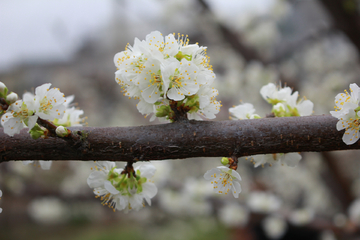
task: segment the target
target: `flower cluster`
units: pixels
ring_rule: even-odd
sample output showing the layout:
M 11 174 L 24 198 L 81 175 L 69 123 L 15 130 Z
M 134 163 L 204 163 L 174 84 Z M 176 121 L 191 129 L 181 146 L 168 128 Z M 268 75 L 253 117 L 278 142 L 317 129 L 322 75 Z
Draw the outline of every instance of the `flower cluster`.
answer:
M 283 88 L 275 86 L 273 83 L 269 83 L 261 88 L 260 93 L 265 100 L 269 103 L 273 105 L 272 112 L 276 117 L 302 116 L 308 116 L 312 114 L 313 110 L 313 103 L 309 100 L 302 99 L 298 100 L 298 91 L 292 93 L 292 89 L 289 87 L 285 87 Z
M 66 127 L 77 126 L 83 126 L 84 120 L 84 118 L 79 117 L 84 114 L 84 111 L 76 108 L 71 104 L 74 99 L 74 95 L 70 95 L 65 98 L 64 106 L 65 106 L 64 114 L 62 118 L 56 118 L 52 121 L 55 125 L 60 126 Z
M 37 123 L 39 118 L 50 121 L 57 126 L 59 126 L 56 130 L 57 135 L 64 137 L 69 131 L 63 127 L 77 126 L 81 126 L 83 121 L 80 117 L 84 111 L 76 109 L 71 104 L 74 98 L 74 96 L 65 97 L 57 88 L 50 88 L 51 84 L 50 83 L 44 84 L 36 88 L 34 94 L 28 92 L 23 95 L 23 99 L 18 100 L 18 97 L 16 93 L 11 93 L 7 95 L 8 88 L 0 81 L 0 100 L 5 101 L 6 102 L 0 102 L 0 114 L 4 113 L 1 118 L 1 124 L 3 125 L 5 133 L 11 136 L 19 133 L 24 127 L 28 127 L 30 135 L 34 140 L 40 137 L 47 138 L 48 130 Z M 50 161 L 39 161 L 35 164 L 46 170 L 50 169 L 52 162 Z M 21 161 L 26 165 L 35 162 L 33 161 Z
M 62 118 L 65 112 L 65 98 L 63 94 L 56 88 L 50 88 L 51 84 L 49 83 L 40 86 L 35 89 L 35 95 L 29 93 L 25 93 L 22 100 L 18 100 L 10 104 L 4 115 L 1 118 L 1 124 L 3 125 L 5 133 L 11 136 L 20 132 L 21 129 L 27 126 L 29 129 L 29 131 L 34 128 L 39 117 L 46 120 L 53 120 L 56 118 Z
M 211 65 L 209 65 L 210 60 L 206 53 L 206 47 L 201 47 L 197 44 L 189 44 L 189 39 L 185 36 L 179 34 L 176 40 L 174 34 L 170 34 L 164 37 L 160 32 L 154 31 L 147 35 L 145 40 L 141 41 L 136 37 L 133 46 L 127 45 L 124 51 L 117 53 L 114 58 L 114 62 L 117 68 L 115 75 L 116 82 L 120 85 L 125 96 L 140 100 L 137 106 L 139 112 L 147 116 L 152 115 L 150 121 L 154 120 L 157 116 L 160 120 L 173 120 L 175 114 L 174 109 L 171 104 L 180 109 L 185 113 L 189 119 L 193 119 L 200 120 L 204 117 L 209 119 L 213 119 L 220 109 L 221 104 L 215 99 L 219 92 L 210 86 L 213 82 L 215 78 Z
M 291 87 L 286 87 L 282 88 L 276 87 L 273 83 L 269 83 L 261 88 L 260 93 L 265 100 L 269 103 L 273 105 L 272 112 L 275 117 L 302 116 L 307 116 L 312 114 L 313 110 L 313 103 L 309 100 L 297 100 L 298 96 L 298 92 L 292 93 Z M 276 154 L 270 154 L 250 156 L 251 161 L 254 165 L 254 167 L 263 166 L 266 164 L 273 165 L 286 165 L 291 167 L 295 167 L 301 159 L 301 155 L 298 153 L 278 153 Z M 257 114 L 255 114 L 255 109 L 253 105 L 249 103 L 243 103 L 228 110 L 233 115 L 234 119 L 257 119 L 262 118 Z
M 359 138 L 360 113 L 359 112 L 360 108 L 359 104 L 360 100 L 360 89 L 358 85 L 354 83 L 355 84 L 350 84 L 349 89 L 350 87 L 350 93 L 346 90 L 342 93 L 337 94 L 335 98 L 335 111 L 330 111 L 330 114 L 334 117 L 338 118 L 339 120 L 337 123 L 336 127 L 338 131 L 345 129 L 345 132 L 342 139 L 345 144 L 350 145 L 355 143 Z
M 94 188 L 94 194 L 101 199 L 103 205 L 107 205 L 114 210 L 124 210 L 126 213 L 131 210 L 138 210 L 144 207 L 144 199 L 151 206 L 151 199 L 157 194 L 157 189 L 154 183 L 149 180 L 154 175 L 156 170 L 154 166 L 149 163 L 143 164 L 135 168 L 136 169 L 126 167 L 125 169 L 115 167 L 115 162 L 102 161 L 97 163 L 96 170 L 91 173 L 87 180 L 87 182 L 90 188 Z

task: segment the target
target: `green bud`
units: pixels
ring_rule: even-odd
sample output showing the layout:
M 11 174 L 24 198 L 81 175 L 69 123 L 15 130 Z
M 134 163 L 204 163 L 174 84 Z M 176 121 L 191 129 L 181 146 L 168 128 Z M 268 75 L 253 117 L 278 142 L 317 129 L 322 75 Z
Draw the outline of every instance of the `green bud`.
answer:
M 5 98 L 5 97 L 7 94 L 8 90 L 5 84 L 1 82 L 0 83 L 0 97 Z
M 185 104 L 185 106 L 189 107 L 190 109 L 189 113 L 191 113 L 195 112 L 199 110 L 199 96 L 195 94 L 196 95 L 189 96 L 186 98 L 187 100 Z
M 225 157 L 224 156 L 221 160 L 221 162 L 224 166 L 225 165 L 229 164 L 229 158 Z
M 274 105 L 272 111 L 276 117 L 285 117 L 287 116 L 286 109 L 285 105 L 281 103 L 277 103 L 279 104 Z
M 170 106 L 168 106 L 162 105 L 161 107 L 157 109 L 156 116 L 157 117 L 164 117 L 168 116 L 171 110 Z
M 41 137 L 45 136 L 45 131 L 47 131 L 46 129 L 42 129 L 37 123 L 29 132 L 30 136 L 35 140 Z

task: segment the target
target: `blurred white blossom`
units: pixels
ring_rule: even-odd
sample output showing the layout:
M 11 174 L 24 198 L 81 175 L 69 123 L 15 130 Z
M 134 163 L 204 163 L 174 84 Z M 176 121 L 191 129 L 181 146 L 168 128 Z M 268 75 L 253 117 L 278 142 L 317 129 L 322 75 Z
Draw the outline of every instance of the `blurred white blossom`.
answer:
M 306 208 L 302 209 L 297 209 L 292 211 L 289 216 L 288 219 L 291 223 L 298 226 L 302 226 L 307 224 L 311 222 L 313 220 L 314 216 L 314 211 L 310 209 Z
M 65 221 L 67 217 L 68 211 L 67 213 L 68 210 L 63 202 L 57 198 L 51 197 L 46 197 L 44 198 L 34 199 L 30 204 L 28 207 L 28 211 L 31 217 L 38 222 L 42 224 L 57 224 Z
M 283 217 L 282 217 L 278 215 L 270 215 L 263 220 L 262 224 L 264 231 L 266 234 L 266 236 L 272 239 L 278 239 L 282 237 L 286 232 L 287 228 L 287 224 Z
M 226 226 L 232 228 L 241 227 L 246 225 L 248 221 L 249 215 L 249 210 L 245 207 L 244 206 L 234 202 L 225 202 L 224 206 L 219 209 L 219 218 L 222 223 Z
M 267 192 L 256 191 L 252 191 L 249 195 L 247 199 L 247 205 L 251 211 L 255 212 L 256 213 L 272 213 L 277 211 L 280 207 L 282 202 L 279 198 L 272 194 Z

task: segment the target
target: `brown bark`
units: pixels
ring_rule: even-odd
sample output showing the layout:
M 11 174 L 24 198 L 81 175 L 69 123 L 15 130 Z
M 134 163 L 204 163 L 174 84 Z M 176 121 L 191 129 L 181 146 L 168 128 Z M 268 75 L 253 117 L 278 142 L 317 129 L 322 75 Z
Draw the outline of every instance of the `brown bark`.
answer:
M 58 138 L 32 140 L 25 129 L 19 134 L 10 138 L 0 130 L 0 162 L 12 160 L 103 160 L 124 161 L 178 159 L 196 157 L 247 156 L 257 154 L 314 151 L 327 151 L 353 149 L 360 149 L 360 141 L 350 146 L 343 143 L 342 139 L 343 131 L 337 131 L 335 126 L 338 119 L 328 115 L 319 116 L 272 118 L 232 121 L 190 121 L 167 124 L 132 127 L 95 128 L 91 127 L 71 128 L 80 138 L 76 141 L 71 141 Z

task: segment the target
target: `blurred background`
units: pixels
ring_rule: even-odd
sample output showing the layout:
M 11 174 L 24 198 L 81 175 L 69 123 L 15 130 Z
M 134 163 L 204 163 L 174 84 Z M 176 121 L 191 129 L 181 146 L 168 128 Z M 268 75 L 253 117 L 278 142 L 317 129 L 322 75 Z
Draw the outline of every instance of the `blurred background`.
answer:
M 158 30 L 165 35 L 172 33 L 189 34 L 190 43 L 198 42 L 200 46 L 206 46 L 217 78 L 213 86 L 219 90 L 218 100 L 222 101 L 223 106 L 215 121 L 228 120 L 228 109 L 240 101 L 253 103 L 258 114 L 263 117 L 272 109 L 259 95 L 260 88 L 269 82 L 289 86 L 315 103 L 314 114 L 328 114 L 333 108 L 335 95 L 348 88 L 350 83 L 359 83 L 360 21 L 360 2 L 356 0 L 198 0 L 58 0 L 0 0 L 0 79 L 9 89 L 21 95 L 44 83 L 51 83 L 67 95 L 74 95 L 79 107 L 84 110 L 88 125 L 101 127 L 146 125 L 152 124 L 137 111 L 135 101 L 122 96 L 120 86 L 115 83 L 113 58 L 116 53 L 124 50 L 127 43 L 132 45 L 135 37 L 143 40 L 151 31 Z M 325 240 L 342 239 L 360 239 L 360 164 L 358 151 L 302 153 L 303 158 L 297 168 L 279 167 L 256 168 L 248 161 L 241 159 L 238 170 L 242 178 L 242 192 L 239 198 L 213 194 L 210 183 L 203 180 L 203 174 L 208 170 L 219 165 L 219 158 L 154 161 L 157 171 L 154 180 L 159 190 L 150 207 L 126 214 L 103 207 L 87 185 L 86 180 L 94 163 L 75 161 L 55 161 L 47 172 L 36 166 L 24 166 L 20 161 L 0 164 L 0 188 L 3 192 L 0 204 L 3 211 L 0 215 L 0 239 L 69 239 L 73 240 L 128 239 L 317 239 Z

